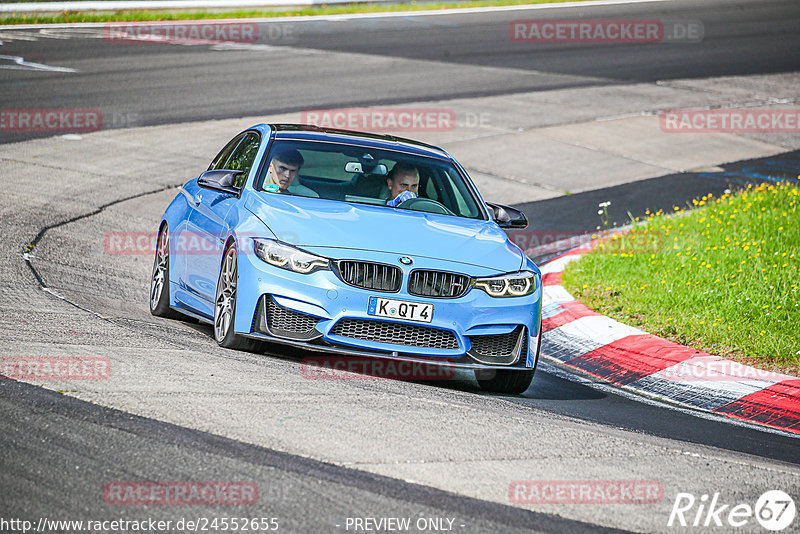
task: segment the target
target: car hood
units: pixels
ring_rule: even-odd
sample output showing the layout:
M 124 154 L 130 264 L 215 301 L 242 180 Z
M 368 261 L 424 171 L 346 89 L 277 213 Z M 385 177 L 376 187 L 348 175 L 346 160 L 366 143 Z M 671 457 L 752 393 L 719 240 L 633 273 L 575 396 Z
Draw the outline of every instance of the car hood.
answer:
M 375 251 L 439 259 L 489 268 L 502 272 L 518 271 L 523 262 L 523 255 L 519 248 L 508 240 L 507 235 L 494 222 L 367 205 L 292 196 L 289 201 L 275 194 L 250 195 L 244 206 L 260 219 L 281 241 L 301 247 L 320 247 Z

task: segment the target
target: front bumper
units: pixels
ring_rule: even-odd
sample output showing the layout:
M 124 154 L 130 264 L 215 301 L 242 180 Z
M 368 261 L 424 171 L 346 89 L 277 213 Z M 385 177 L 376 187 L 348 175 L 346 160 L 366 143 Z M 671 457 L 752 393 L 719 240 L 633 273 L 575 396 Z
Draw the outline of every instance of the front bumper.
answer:
M 307 275 L 296 273 L 268 265 L 253 254 L 239 255 L 239 273 L 235 330 L 240 335 L 321 352 L 395 359 L 470 369 L 535 368 L 538 353 L 541 319 L 541 279 L 537 276 L 537 290 L 529 296 L 512 298 L 493 298 L 475 287 L 459 298 L 428 298 L 407 294 L 405 282 L 398 292 L 389 293 L 359 288 L 345 284 L 333 271 L 318 271 Z M 434 305 L 433 320 L 427 323 L 378 318 L 367 313 L 369 296 L 429 303 Z M 415 258 L 414 268 L 454 271 L 461 267 L 460 272 L 474 276 L 486 276 L 494 274 L 474 267 L 426 258 Z M 385 263 L 396 260 L 396 254 L 358 251 L 358 260 Z M 401 268 L 406 281 L 411 268 Z

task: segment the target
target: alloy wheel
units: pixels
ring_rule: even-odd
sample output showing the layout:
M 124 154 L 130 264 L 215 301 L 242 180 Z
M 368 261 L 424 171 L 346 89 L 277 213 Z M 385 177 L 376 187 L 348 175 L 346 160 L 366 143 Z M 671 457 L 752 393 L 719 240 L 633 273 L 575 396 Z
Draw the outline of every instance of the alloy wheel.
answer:
M 218 342 L 223 340 L 227 335 L 233 321 L 234 311 L 236 298 L 237 268 L 236 261 L 237 259 L 235 247 L 231 247 L 226 251 L 217 288 L 217 293 L 215 303 L 215 312 L 214 327 L 215 337 Z

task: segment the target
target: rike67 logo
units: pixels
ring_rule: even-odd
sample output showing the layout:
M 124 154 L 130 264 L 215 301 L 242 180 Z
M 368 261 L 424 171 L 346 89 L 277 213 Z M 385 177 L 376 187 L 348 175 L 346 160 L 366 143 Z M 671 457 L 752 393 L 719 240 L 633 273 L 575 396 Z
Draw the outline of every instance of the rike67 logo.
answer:
M 697 498 L 691 493 L 678 493 L 668 520 L 667 527 L 699 527 L 705 529 L 712 527 L 736 528 L 748 526 L 752 528 L 754 519 L 764 528 L 771 531 L 781 531 L 792 525 L 796 515 L 796 505 L 791 496 L 781 490 L 770 490 L 761 495 L 753 506 L 748 503 L 729 504 L 721 500 L 718 492 L 711 496 L 704 494 Z

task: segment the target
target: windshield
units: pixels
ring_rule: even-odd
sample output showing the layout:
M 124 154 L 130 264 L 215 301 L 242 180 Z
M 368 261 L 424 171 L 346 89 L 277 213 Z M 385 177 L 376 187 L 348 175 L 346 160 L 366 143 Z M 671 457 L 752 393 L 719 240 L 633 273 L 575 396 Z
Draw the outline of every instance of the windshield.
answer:
M 387 150 L 332 143 L 285 141 L 274 142 L 268 157 L 268 163 L 256 181 L 256 189 L 265 193 L 294 195 L 361 204 L 385 206 L 389 209 L 407 209 L 477 219 L 485 218 L 465 179 L 454 165 L 446 161 Z

